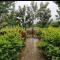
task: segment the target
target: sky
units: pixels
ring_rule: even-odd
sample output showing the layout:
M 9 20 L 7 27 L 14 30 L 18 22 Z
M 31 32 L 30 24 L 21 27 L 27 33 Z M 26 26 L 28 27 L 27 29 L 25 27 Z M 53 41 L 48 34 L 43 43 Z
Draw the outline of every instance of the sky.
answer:
M 52 17 L 50 18 L 56 19 L 55 16 L 56 15 L 57 15 L 56 9 L 57 10 L 58 9 L 57 5 L 52 1 L 34 1 L 37 2 L 38 7 L 39 7 L 41 2 L 43 2 L 45 4 L 47 2 L 49 2 L 48 8 L 52 11 L 51 12 Z M 15 9 L 18 10 L 18 6 L 24 7 L 22 6 L 27 5 L 29 6 L 31 2 L 32 1 L 16 1 L 15 4 Z

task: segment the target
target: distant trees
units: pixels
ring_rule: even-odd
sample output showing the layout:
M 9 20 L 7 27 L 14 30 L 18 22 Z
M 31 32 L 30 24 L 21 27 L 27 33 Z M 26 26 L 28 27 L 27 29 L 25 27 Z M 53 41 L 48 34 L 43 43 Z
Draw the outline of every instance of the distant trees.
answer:
M 30 8 L 31 6 L 31 14 L 30 12 L 32 21 L 33 24 L 33 22 L 36 18 L 37 11 L 38 9 L 37 2 L 32 1 L 31 4 Z
M 11 11 L 10 9 L 10 13 L 5 15 L 5 21 L 6 21 L 8 26 L 12 26 L 17 25 L 16 17 L 15 8 L 15 2 L 12 6 Z
M 54 1 L 58 6 L 59 10 L 58 8 L 57 12 L 59 16 L 58 17 L 60 16 L 60 1 Z
M 30 21 L 29 28 L 32 24 L 33 26 L 34 21 L 33 23 L 34 19 L 36 19 L 36 15 L 38 7 L 37 6 L 37 2 L 31 1 L 31 3 L 29 7 L 27 7 L 27 15 L 29 18 Z
M 30 6 L 26 6 L 24 5 L 23 7 L 19 6 L 19 8 L 16 12 L 15 9 L 15 1 L 3 1 L 1 2 L 0 3 L 0 24 L 1 22 L 0 26 L 4 26 L 2 25 L 6 26 L 4 25 L 13 26 L 20 24 L 19 25 L 23 27 L 27 26 L 25 27 L 29 27 L 33 26 L 34 21 L 37 17 L 37 20 L 39 17 L 39 21 L 40 20 L 38 24 L 42 27 L 46 26 L 47 25 L 48 25 L 49 18 L 51 17 L 51 12 L 47 7 L 49 3 L 43 4 L 41 1 L 40 6 L 40 7 L 38 10 L 37 2 L 31 1 L 31 2 Z M 16 17 L 19 17 L 19 19 L 16 19 Z M 3 24 L 1 23 L 4 22 Z
M 19 24 L 20 24 L 24 27 L 25 27 L 24 24 L 25 23 L 23 22 L 28 21 L 26 24 L 27 27 L 30 27 L 33 23 L 33 21 L 36 17 L 37 5 L 38 4 L 34 2 L 34 1 L 32 1 L 30 6 L 27 6 L 27 8 L 24 4 L 23 9 L 20 5 L 19 8 L 19 10 L 16 15 L 20 17 L 22 19 L 19 20 Z M 25 21 L 24 21 L 24 20 L 25 20 Z
M 1 1 L 0 4 L 0 28 L 4 27 L 7 23 L 6 23 L 4 18 L 7 13 L 8 13 L 11 8 L 11 6 L 12 6 L 14 1 Z
M 37 12 L 37 16 L 40 20 L 40 25 L 38 21 L 38 24 L 41 26 L 39 27 L 44 27 L 48 25 L 49 18 L 51 17 L 51 12 L 47 7 L 49 3 L 48 2 L 45 4 L 44 5 L 41 1 L 40 7 Z
M 26 16 L 26 7 L 25 4 L 22 8 L 20 5 L 18 11 L 19 9 L 18 13 L 16 10 L 16 16 L 20 18 L 19 20 L 18 18 L 18 24 L 21 26 L 25 27 L 24 23 L 26 19 L 25 20 Z
M 58 9 L 57 11 L 58 15 L 54 15 L 59 18 L 60 18 L 60 1 L 53 1 L 56 5 L 57 3 Z M 58 21 L 53 21 L 49 24 L 54 27 L 59 27 L 60 25 L 60 20 L 56 20 Z

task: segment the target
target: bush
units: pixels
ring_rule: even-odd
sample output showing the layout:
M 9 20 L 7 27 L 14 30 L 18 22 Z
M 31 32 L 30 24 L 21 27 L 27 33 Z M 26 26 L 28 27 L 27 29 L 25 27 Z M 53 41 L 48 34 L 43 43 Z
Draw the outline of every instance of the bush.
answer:
M 36 34 L 39 40 L 40 38 L 41 40 L 41 36 L 42 32 L 40 31 L 41 32 L 37 32 Z
M 57 21 L 53 21 L 49 24 L 54 27 L 59 27 L 59 22 Z
M 56 29 L 57 28 L 50 27 L 48 28 L 43 28 L 41 29 L 40 27 L 40 31 L 44 34 L 38 35 L 41 36 L 42 40 L 42 41 L 37 44 L 37 47 L 40 49 L 42 49 L 43 53 L 48 59 L 49 60 L 59 60 L 60 58 L 60 27 Z
M 3 35 L 0 36 L 0 60 L 18 60 L 18 57 L 21 51 L 21 50 L 24 46 L 24 41 L 20 38 L 19 33 L 18 34 L 12 27 L 11 29 L 13 30 L 7 29 L 6 29 L 3 31 L 7 30 L 9 31 L 6 31 L 7 33 Z M 4 29 L 1 30 L 2 32 L 3 30 Z M 14 30 L 14 32 L 12 31 Z

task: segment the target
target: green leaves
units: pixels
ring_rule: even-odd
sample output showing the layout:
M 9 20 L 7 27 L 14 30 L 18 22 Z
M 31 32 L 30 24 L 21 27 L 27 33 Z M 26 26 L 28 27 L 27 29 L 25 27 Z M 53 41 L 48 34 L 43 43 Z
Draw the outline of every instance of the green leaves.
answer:
M 24 41 L 19 37 L 19 34 L 17 28 L 15 27 L 15 29 L 11 28 L 7 30 L 4 29 L 7 29 L 7 28 L 0 30 L 1 31 L 3 32 L 3 30 L 5 30 L 7 32 L 6 34 L 0 36 L 0 60 L 17 60 L 17 58 L 19 54 L 21 49 L 24 47 Z M 11 29 L 12 29 L 12 30 Z M 16 30 L 15 30 L 16 29 Z M 13 31 L 12 31 L 13 30 Z M 14 31 L 14 32 L 13 31 Z
M 41 37 L 42 41 L 38 42 L 37 46 L 38 48 L 43 50 L 43 53 L 46 57 L 47 55 L 48 60 L 59 60 L 60 56 L 60 32 L 59 34 L 60 30 L 60 26 L 59 28 L 48 27 L 50 28 L 40 28 L 40 33 L 42 32 L 41 36 L 40 34 L 38 35 Z
M 40 20 L 40 25 L 42 25 L 42 27 L 46 27 L 44 26 L 48 25 L 49 18 L 51 17 L 51 11 L 50 11 L 48 7 L 47 9 L 47 7 L 49 3 L 48 2 L 45 4 L 44 5 L 41 1 L 40 6 L 40 7 L 37 12 L 37 16 Z

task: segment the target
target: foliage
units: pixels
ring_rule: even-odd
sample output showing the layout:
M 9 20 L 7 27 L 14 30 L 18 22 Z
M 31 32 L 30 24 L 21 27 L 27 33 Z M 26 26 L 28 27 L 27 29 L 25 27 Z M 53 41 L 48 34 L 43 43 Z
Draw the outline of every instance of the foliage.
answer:
M 1 28 L 7 25 L 8 24 L 4 24 L 5 20 L 4 21 L 4 16 L 8 13 L 11 8 L 11 7 L 14 3 L 14 1 L 1 1 L 0 4 L 0 28 Z
M 24 21 L 26 17 L 25 12 L 26 14 L 26 7 L 25 4 L 22 8 L 20 5 L 18 11 L 19 9 L 18 13 L 16 10 L 16 16 L 19 17 L 21 18 L 19 19 L 17 19 L 19 25 L 23 27 L 25 27 L 25 21 Z
M 49 24 L 54 27 L 59 27 L 59 21 L 53 21 Z
M 29 19 L 31 24 L 29 24 L 33 26 L 31 27 L 33 27 L 34 20 L 37 18 L 36 13 L 37 15 L 38 5 L 37 7 L 37 2 L 31 1 L 31 3 L 29 7 L 27 7 L 28 13 L 27 11 L 27 16 L 29 13 L 30 17 Z
M 36 4 L 33 0 L 30 5 L 31 6 L 27 6 L 26 8 L 25 4 L 22 8 L 20 5 L 18 11 L 19 9 L 18 13 L 16 10 L 16 16 L 21 18 L 20 19 L 20 21 L 18 18 L 18 22 L 21 26 L 25 27 L 25 25 L 26 23 L 26 27 L 31 27 L 31 26 L 33 23 L 33 21 L 36 17 L 37 6 L 37 2 Z M 29 21 L 27 22 L 25 23 L 25 21 Z
M 60 20 L 60 1 L 55 1 L 55 3 L 56 3 L 58 8 L 57 11 L 58 15 L 56 15 Z M 59 20 L 59 22 L 60 22 L 60 21 Z
M 58 6 L 59 8 L 60 6 L 60 1 L 54 1 L 54 4 L 55 2 Z
M 36 34 L 39 39 L 41 39 L 41 37 L 42 31 L 38 32 Z
M 7 11 L 11 8 L 10 7 L 14 1 L 1 1 L 0 4 L 0 15 L 3 13 L 9 12 Z
M 40 7 L 37 12 L 37 16 L 40 20 L 40 25 L 43 27 L 47 25 L 48 25 L 49 18 L 51 17 L 51 11 L 50 11 L 48 7 L 47 9 L 47 7 L 49 3 L 43 4 L 41 1 L 40 6 Z
M 13 4 L 13 6 L 11 7 L 13 7 L 10 11 L 10 13 L 5 15 L 4 18 L 4 19 L 7 23 L 8 26 L 13 26 L 18 25 L 16 18 L 15 6 L 15 4 Z
M 42 40 L 43 41 L 41 41 L 37 44 L 38 48 L 44 50 L 42 51 L 44 55 L 49 59 L 47 60 L 59 60 L 60 58 L 60 32 L 59 34 L 60 30 L 60 27 L 56 28 L 51 27 L 47 28 L 40 28 L 40 31 L 42 31 L 42 34 L 40 35 Z
M 19 34 L 19 30 L 21 29 L 18 29 L 18 27 L 13 28 L 9 27 L 11 28 L 7 27 L 2 29 L 1 28 L 0 32 L 5 32 L 3 31 L 7 32 L 3 34 L 5 35 L 0 35 L 0 60 L 18 60 L 18 57 L 21 52 L 21 50 L 24 46 L 24 42 L 21 38 Z

